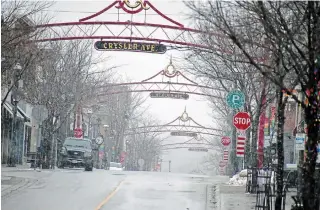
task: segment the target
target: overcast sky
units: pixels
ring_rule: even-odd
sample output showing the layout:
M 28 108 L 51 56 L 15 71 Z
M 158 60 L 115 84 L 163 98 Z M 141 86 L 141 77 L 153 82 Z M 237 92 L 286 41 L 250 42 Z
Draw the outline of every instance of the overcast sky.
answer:
M 116 70 L 117 74 L 131 81 L 140 81 L 150 77 L 162 70 L 168 65 L 172 55 L 174 65 L 176 60 L 182 59 L 184 53 L 176 51 L 169 51 L 165 54 L 152 54 L 140 53 L 118 52 L 108 52 L 94 51 L 98 55 L 102 55 L 110 58 L 109 62 L 103 65 L 111 65 L 122 66 Z M 208 102 L 199 96 L 191 95 L 189 100 L 157 99 L 148 99 L 145 105 L 150 107 L 148 111 L 153 116 L 163 123 L 169 122 L 181 115 L 186 106 L 189 115 L 196 121 L 204 126 L 215 127 L 209 115 L 211 111 L 208 106 Z M 70 22 L 79 21 L 79 19 L 85 17 L 102 9 L 109 5 L 112 1 L 58 1 L 51 7 L 49 13 L 55 18 L 50 22 Z M 189 166 L 196 166 L 199 161 L 206 153 L 190 152 L 186 149 L 171 151 L 162 158 L 172 161 L 173 171 L 187 172 L 192 170 Z M 191 22 L 187 17 L 188 10 L 184 5 L 182 1 L 165 1 L 153 0 L 152 2 L 159 10 L 173 19 L 187 26 L 191 26 Z M 117 9 L 114 8 L 108 12 L 91 20 L 92 21 L 106 21 L 117 20 Z M 153 11 L 147 10 L 146 22 L 164 24 L 168 22 L 155 14 Z M 138 22 L 143 22 L 144 14 L 134 15 L 135 16 L 120 14 L 120 21 L 132 20 Z M 171 138 L 167 141 L 173 141 L 178 139 Z M 92 41 L 92 50 L 94 50 L 93 45 L 94 41 Z M 146 97 L 149 93 L 145 93 Z M 184 140 L 182 137 L 180 141 Z

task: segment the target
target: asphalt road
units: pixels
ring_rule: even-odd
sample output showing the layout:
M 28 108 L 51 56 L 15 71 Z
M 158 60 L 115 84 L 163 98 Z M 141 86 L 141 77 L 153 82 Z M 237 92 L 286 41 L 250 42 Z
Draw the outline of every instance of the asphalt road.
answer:
M 130 209 L 135 210 L 159 210 L 206 210 L 206 187 L 208 183 L 221 183 L 222 180 L 192 175 L 187 175 L 170 173 L 148 172 L 116 172 L 101 170 L 95 170 L 92 172 L 85 172 L 82 170 L 59 170 L 61 171 L 49 172 L 27 172 L 31 178 L 33 173 L 40 173 L 43 175 L 37 177 L 37 181 L 28 187 L 17 192 L 9 197 L 2 199 L 2 210 L 55 210 L 59 209 L 64 210 L 105 210 L 109 209 L 116 210 L 126 210 Z

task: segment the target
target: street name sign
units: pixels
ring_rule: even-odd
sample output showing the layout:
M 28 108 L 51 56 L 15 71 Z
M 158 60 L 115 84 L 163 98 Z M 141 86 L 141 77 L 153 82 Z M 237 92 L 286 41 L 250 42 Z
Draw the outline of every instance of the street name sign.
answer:
M 191 151 L 195 151 L 204 152 L 208 152 L 208 149 L 206 148 L 190 148 L 187 150 Z
M 189 95 L 187 94 L 182 93 L 178 93 L 162 92 L 152 92 L 151 94 L 150 92 L 150 97 L 153 98 L 164 98 L 181 99 L 187 100 L 189 99 Z
M 306 134 L 302 133 L 297 133 L 296 136 L 296 142 L 295 146 L 296 150 L 305 150 L 305 140 Z
M 41 122 L 45 120 L 46 118 L 47 120 L 48 115 L 48 111 L 46 107 L 42 105 L 36 105 L 32 110 L 32 115 L 34 119 Z
M 189 132 L 171 132 L 170 134 L 173 136 L 183 136 L 196 137 L 197 135 L 197 133 Z
M 94 45 L 95 49 L 101 51 L 124 51 L 137 52 L 141 52 L 159 54 L 164 54 L 167 50 L 166 46 L 162 44 L 154 43 L 133 42 L 120 41 L 96 41 Z

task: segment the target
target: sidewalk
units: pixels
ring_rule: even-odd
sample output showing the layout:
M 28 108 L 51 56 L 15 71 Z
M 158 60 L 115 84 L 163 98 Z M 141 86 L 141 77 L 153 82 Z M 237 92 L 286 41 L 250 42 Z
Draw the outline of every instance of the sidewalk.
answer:
M 246 194 L 245 191 L 245 186 L 239 186 L 225 185 L 221 185 L 219 186 L 220 194 L 220 203 L 221 209 L 219 210 L 248 210 L 255 209 L 256 194 Z
M 1 168 L 1 198 L 7 197 L 8 196 L 31 185 L 37 181 L 41 178 L 46 176 L 55 170 L 49 170 L 51 169 L 44 170 L 34 169 L 27 166 L 18 165 L 15 167 L 7 167 L 6 165 L 2 165 Z M 40 172 L 50 172 L 48 173 L 38 173 Z
M 255 209 L 256 201 L 256 194 L 251 194 L 245 193 L 245 186 L 220 185 L 219 187 L 220 201 L 220 209 L 218 210 L 248 210 Z M 285 203 L 285 210 L 289 210 L 291 209 L 291 205 L 294 203 L 291 197 L 291 196 L 296 195 L 296 192 L 291 190 L 292 191 L 287 192 Z

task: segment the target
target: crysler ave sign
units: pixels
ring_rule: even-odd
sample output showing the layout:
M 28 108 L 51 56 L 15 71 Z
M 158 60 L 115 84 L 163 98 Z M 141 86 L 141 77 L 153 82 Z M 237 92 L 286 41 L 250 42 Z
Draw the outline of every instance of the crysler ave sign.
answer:
M 208 152 L 208 149 L 206 148 L 190 148 L 187 150 L 191 151 L 202 152 Z
M 162 54 L 166 52 L 167 50 L 166 46 L 162 44 L 146 43 L 133 42 L 115 41 L 96 41 L 94 45 L 95 49 L 105 51 L 127 51 L 138 52 L 153 53 Z
M 196 137 L 197 135 L 197 133 L 189 132 L 171 132 L 171 135 L 174 136 L 185 136 Z
M 165 98 L 180 99 L 185 99 L 185 100 L 189 99 L 189 95 L 187 94 L 178 93 L 162 92 L 152 92 L 151 94 L 150 92 L 150 97 L 153 98 Z

